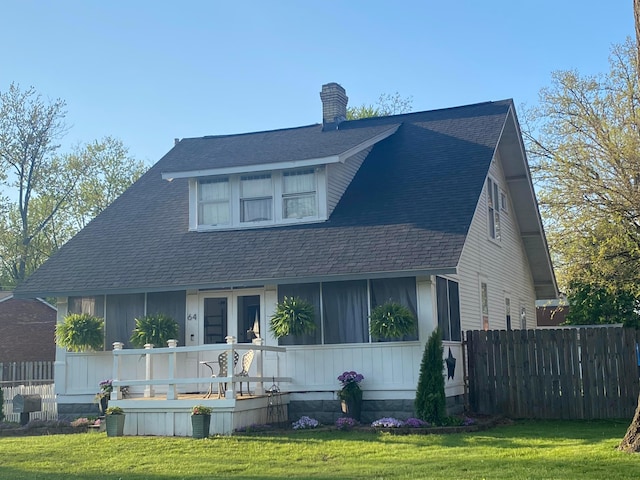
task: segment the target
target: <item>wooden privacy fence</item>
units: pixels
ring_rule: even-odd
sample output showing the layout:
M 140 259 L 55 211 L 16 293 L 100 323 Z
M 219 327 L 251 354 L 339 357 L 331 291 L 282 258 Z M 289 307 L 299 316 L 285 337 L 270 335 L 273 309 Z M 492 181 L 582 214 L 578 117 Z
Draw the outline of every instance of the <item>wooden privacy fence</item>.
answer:
M 638 400 L 639 376 L 635 345 L 640 339 L 640 334 L 634 330 L 616 327 L 572 328 L 501 331 L 468 331 L 466 337 L 468 360 L 469 403 L 473 412 L 485 414 L 501 414 L 516 418 L 578 419 L 629 418 L 633 416 Z
M 30 414 L 30 419 L 54 420 L 58 420 L 57 404 L 54 389 L 54 384 L 43 384 L 39 385 L 33 385 L 27 386 L 23 385 L 11 387 L 2 387 L 3 397 L 4 397 L 3 410 L 5 417 L 5 421 L 12 422 L 20 422 L 20 413 L 13 413 L 13 398 L 17 395 L 32 395 L 36 394 L 41 396 L 42 400 L 42 410 L 38 412 L 34 412 Z
M 54 377 L 54 362 L 38 361 L 32 362 L 14 362 L 0 363 L 0 386 L 19 385 L 30 385 L 48 383 L 53 383 Z

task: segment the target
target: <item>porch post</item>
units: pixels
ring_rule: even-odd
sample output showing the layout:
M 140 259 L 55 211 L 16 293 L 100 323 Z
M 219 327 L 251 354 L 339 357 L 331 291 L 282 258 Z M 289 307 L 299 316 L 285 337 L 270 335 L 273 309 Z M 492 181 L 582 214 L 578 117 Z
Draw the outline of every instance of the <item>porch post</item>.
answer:
M 170 381 L 173 381 L 176 377 L 176 354 L 175 350 L 169 354 L 168 363 L 168 372 Z M 166 398 L 168 400 L 174 400 L 177 398 L 176 391 L 176 383 L 169 383 Z M 168 347 L 172 349 L 176 349 L 178 341 L 174 339 L 168 341 Z
M 236 337 L 232 336 L 225 337 L 226 342 L 230 345 L 230 350 L 228 351 L 227 364 L 227 376 L 233 378 L 235 371 L 235 367 L 233 359 L 234 350 L 232 345 L 236 343 Z M 227 383 L 227 388 L 225 392 L 225 399 L 235 399 L 234 384 L 235 382 L 231 381 Z
M 152 371 L 152 355 L 147 352 L 146 357 L 145 380 L 151 380 L 153 376 Z M 144 397 L 149 398 L 154 396 L 154 387 L 150 384 L 146 384 L 144 391 Z M 148 350 L 153 349 L 153 344 L 145 344 L 144 349 Z
M 263 378 L 263 352 L 262 348 L 258 348 L 258 354 L 256 360 L 257 377 Z M 255 392 L 256 395 L 264 395 L 264 385 L 262 380 L 256 383 Z M 251 342 L 255 345 L 261 347 L 264 345 L 264 339 L 260 338 L 256 338 Z
M 115 354 L 113 356 L 113 372 L 112 378 L 119 380 L 119 355 Z M 116 385 L 111 391 L 110 400 L 120 400 L 122 397 L 120 386 Z M 111 345 L 113 346 L 113 351 L 122 350 L 124 346 L 124 342 L 115 342 Z

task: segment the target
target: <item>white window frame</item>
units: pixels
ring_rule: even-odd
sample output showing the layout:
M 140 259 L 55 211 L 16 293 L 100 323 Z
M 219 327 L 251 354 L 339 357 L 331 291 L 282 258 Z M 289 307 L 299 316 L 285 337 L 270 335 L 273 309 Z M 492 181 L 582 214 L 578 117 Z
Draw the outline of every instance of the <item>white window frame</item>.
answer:
M 500 230 L 500 223 L 501 199 L 500 194 L 501 190 L 498 183 L 491 176 L 487 176 L 487 188 L 486 192 L 487 198 L 487 226 L 489 239 L 499 243 L 501 239 Z
M 251 174 L 239 174 L 225 175 L 224 178 L 228 178 L 230 191 L 230 220 L 229 224 L 213 225 L 198 225 L 198 190 L 200 182 L 209 180 L 217 177 L 206 177 L 190 178 L 189 183 L 189 229 L 193 231 L 205 231 L 268 227 L 280 225 L 288 225 L 300 223 L 312 223 L 327 220 L 327 182 L 326 169 L 322 167 L 314 167 L 316 186 L 315 193 L 316 215 L 299 218 L 284 218 L 283 212 L 284 206 L 284 199 L 288 197 L 283 192 L 283 172 L 307 171 L 311 169 L 307 167 L 291 169 L 257 172 L 251 172 Z M 272 220 L 241 222 L 241 178 L 248 175 L 270 175 L 272 186 Z

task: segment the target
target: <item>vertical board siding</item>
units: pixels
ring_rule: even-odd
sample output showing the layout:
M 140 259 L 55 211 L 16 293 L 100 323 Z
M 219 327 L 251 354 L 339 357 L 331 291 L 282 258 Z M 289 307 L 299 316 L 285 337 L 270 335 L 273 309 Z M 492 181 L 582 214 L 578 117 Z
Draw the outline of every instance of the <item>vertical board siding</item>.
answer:
M 469 401 L 473 412 L 484 414 L 499 414 L 519 418 L 573 419 L 596 419 L 632 417 L 637 405 L 639 382 L 635 344 L 640 341 L 640 332 L 618 327 L 583 328 L 503 331 L 468 331 L 466 337 L 469 368 Z

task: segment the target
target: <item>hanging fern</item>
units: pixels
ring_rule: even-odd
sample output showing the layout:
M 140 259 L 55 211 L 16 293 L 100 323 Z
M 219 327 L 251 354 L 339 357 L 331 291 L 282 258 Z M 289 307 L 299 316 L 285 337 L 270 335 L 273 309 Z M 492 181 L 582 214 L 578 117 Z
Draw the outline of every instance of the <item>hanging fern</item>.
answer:
M 390 301 L 374 308 L 370 316 L 370 331 L 371 335 L 374 339 L 393 338 L 398 338 L 416 333 L 416 320 L 414 315 L 407 307 L 395 302 Z
M 73 352 L 80 352 L 89 350 L 100 351 L 104 349 L 104 319 L 86 314 L 70 314 L 64 318 L 63 323 L 57 324 L 55 331 L 56 341 L 57 345 Z
M 312 304 L 305 300 L 297 298 L 285 296 L 283 300 L 277 305 L 276 310 L 270 319 L 270 329 L 276 338 L 280 338 L 288 335 L 294 335 L 292 336 L 307 334 L 312 332 L 316 329 L 316 325 L 314 321 L 315 315 L 314 308 Z
M 156 347 L 167 347 L 167 340 L 177 338 L 179 328 L 177 322 L 172 318 L 163 314 L 154 314 L 135 319 L 135 326 L 130 341 L 134 346 L 140 348 L 147 344 L 152 344 Z

